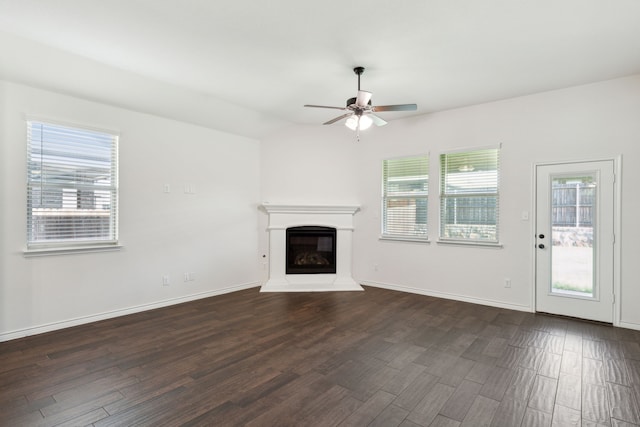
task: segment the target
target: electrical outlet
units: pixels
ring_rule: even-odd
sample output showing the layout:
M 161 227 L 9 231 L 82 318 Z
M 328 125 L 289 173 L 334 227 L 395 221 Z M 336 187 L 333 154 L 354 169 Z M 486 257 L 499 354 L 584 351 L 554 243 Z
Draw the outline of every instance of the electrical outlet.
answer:
M 170 276 L 168 275 L 163 275 L 162 278 L 162 282 L 163 286 L 169 286 L 170 284 Z
M 511 288 L 511 279 L 509 278 L 505 278 L 504 285 L 505 288 Z

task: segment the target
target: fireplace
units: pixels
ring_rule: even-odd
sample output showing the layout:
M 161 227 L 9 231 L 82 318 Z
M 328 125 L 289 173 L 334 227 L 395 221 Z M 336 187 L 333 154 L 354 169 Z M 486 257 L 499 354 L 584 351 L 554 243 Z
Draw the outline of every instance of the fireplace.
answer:
M 336 274 L 336 229 L 331 227 L 309 226 L 299 226 L 286 229 L 286 274 Z
M 364 289 L 352 278 L 352 258 L 353 218 L 359 207 L 350 205 L 279 205 L 265 203 L 260 207 L 268 214 L 269 224 L 268 278 L 261 288 L 261 292 L 361 291 Z

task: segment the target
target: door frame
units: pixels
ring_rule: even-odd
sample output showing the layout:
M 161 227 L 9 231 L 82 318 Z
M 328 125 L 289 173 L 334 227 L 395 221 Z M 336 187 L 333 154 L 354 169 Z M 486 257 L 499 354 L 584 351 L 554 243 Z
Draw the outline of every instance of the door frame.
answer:
M 548 166 L 581 163 L 604 161 L 613 161 L 614 179 L 613 226 L 615 238 L 614 237 L 613 258 L 613 290 L 614 294 L 613 309 L 613 326 L 620 326 L 621 274 L 621 242 L 622 238 L 621 233 L 621 193 L 622 185 L 621 181 L 622 163 L 622 155 L 618 155 L 613 157 L 607 157 L 587 159 L 556 160 L 552 161 L 541 161 L 532 163 L 532 186 L 531 201 L 532 211 L 530 229 L 530 237 L 529 241 L 531 257 L 531 308 L 533 313 L 537 312 L 536 285 L 537 263 L 536 240 L 537 206 L 536 196 L 537 192 L 537 176 L 538 166 Z

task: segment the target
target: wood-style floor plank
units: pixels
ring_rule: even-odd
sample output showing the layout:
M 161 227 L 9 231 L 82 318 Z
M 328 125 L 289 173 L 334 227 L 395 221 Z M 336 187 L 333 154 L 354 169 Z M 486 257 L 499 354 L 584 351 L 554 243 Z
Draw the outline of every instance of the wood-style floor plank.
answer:
M 615 328 L 604 325 L 368 287 L 365 292 L 323 293 L 263 293 L 251 289 L 12 341 L 0 344 L 0 425 L 15 426 L 212 426 L 382 426 L 387 427 L 470 426 L 540 427 L 556 425 L 607 426 L 640 426 L 640 331 Z

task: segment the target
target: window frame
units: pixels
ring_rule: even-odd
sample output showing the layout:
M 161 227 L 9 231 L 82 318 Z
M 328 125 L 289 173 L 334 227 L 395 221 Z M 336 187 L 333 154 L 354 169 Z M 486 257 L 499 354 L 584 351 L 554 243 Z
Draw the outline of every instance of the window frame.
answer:
M 438 157 L 439 163 L 439 237 L 437 243 L 442 244 L 474 246 L 494 247 L 501 248 L 500 237 L 500 180 L 501 144 L 490 146 L 472 147 L 441 152 Z M 492 212 L 495 219 L 495 226 L 492 221 L 479 222 L 465 225 L 468 229 L 485 227 L 493 225 L 495 238 L 474 238 L 467 236 L 456 237 L 446 236 L 445 229 L 448 224 L 447 219 L 449 212 L 447 208 L 449 200 L 455 200 L 456 198 L 476 199 L 480 200 L 485 199 L 495 198 L 495 205 Z M 486 169 L 484 178 L 480 170 L 475 171 L 478 175 L 477 185 L 485 185 L 492 180 L 486 176 L 486 172 L 495 171 L 495 191 L 489 191 L 484 187 L 485 191 L 471 191 L 464 193 L 448 193 L 447 188 L 449 181 L 448 177 L 447 156 L 475 157 L 475 160 L 487 161 L 487 156 L 478 156 L 478 152 L 495 150 L 495 157 L 489 161 L 495 161 L 496 169 Z M 465 170 L 460 169 L 460 173 L 473 173 L 475 169 Z
M 429 227 L 428 217 L 429 193 L 429 166 L 430 158 L 429 153 L 383 159 L 382 162 L 381 209 L 381 231 L 380 240 L 386 240 L 416 242 L 420 242 L 429 243 L 428 235 Z M 417 205 L 418 200 L 423 200 L 424 211 L 422 214 L 424 218 L 424 234 L 416 233 L 396 233 L 388 231 L 390 224 L 388 220 L 389 214 L 387 207 L 388 206 L 387 199 L 406 200 L 410 200 L 415 199 Z M 389 192 L 388 166 L 389 162 L 404 161 L 412 160 L 421 159 L 425 162 L 416 169 L 426 168 L 426 176 L 422 191 L 406 192 L 399 191 L 394 194 Z M 420 175 L 407 175 L 408 178 L 416 177 L 413 181 L 420 182 Z M 415 227 L 420 223 L 415 222 L 404 224 Z
M 118 250 L 122 247 L 119 243 L 119 132 L 75 123 L 63 122 L 39 117 L 25 116 L 26 134 L 26 247 L 22 253 L 26 256 L 55 255 L 82 252 L 100 252 Z M 103 150 L 108 150 L 108 178 L 107 183 L 97 184 L 95 178 L 91 185 L 69 177 L 67 181 L 59 176 L 47 182 L 41 178 L 38 182 L 32 173 L 39 168 L 41 176 L 43 171 L 55 164 L 71 168 L 75 173 L 83 167 L 87 170 L 88 165 L 82 165 L 83 156 L 79 151 L 76 157 L 62 154 L 58 162 L 44 159 L 42 144 L 49 144 L 49 149 L 54 148 L 61 143 L 46 140 L 34 141 L 41 146 L 35 148 L 33 139 L 34 126 L 42 126 L 41 131 L 60 131 L 63 138 L 70 138 L 70 152 L 76 146 L 82 148 L 82 137 L 93 136 L 102 138 L 109 144 Z M 33 237 L 33 221 L 34 209 L 39 203 L 33 196 L 44 192 L 60 192 L 62 198 L 60 210 L 85 210 L 92 211 L 87 216 L 103 216 L 98 214 L 99 208 L 95 207 L 97 198 L 108 199 L 108 224 L 106 238 L 99 236 L 97 231 L 87 227 L 85 230 L 96 234 L 83 238 L 74 237 L 38 238 Z M 78 226 L 73 223 L 65 228 L 54 229 L 54 233 L 75 230 L 82 230 L 85 225 Z M 76 193 L 76 202 L 75 206 L 65 194 Z M 81 135 L 76 139 L 72 136 L 73 132 Z M 40 152 L 40 160 L 36 159 Z M 67 140 L 61 144 L 66 145 Z

